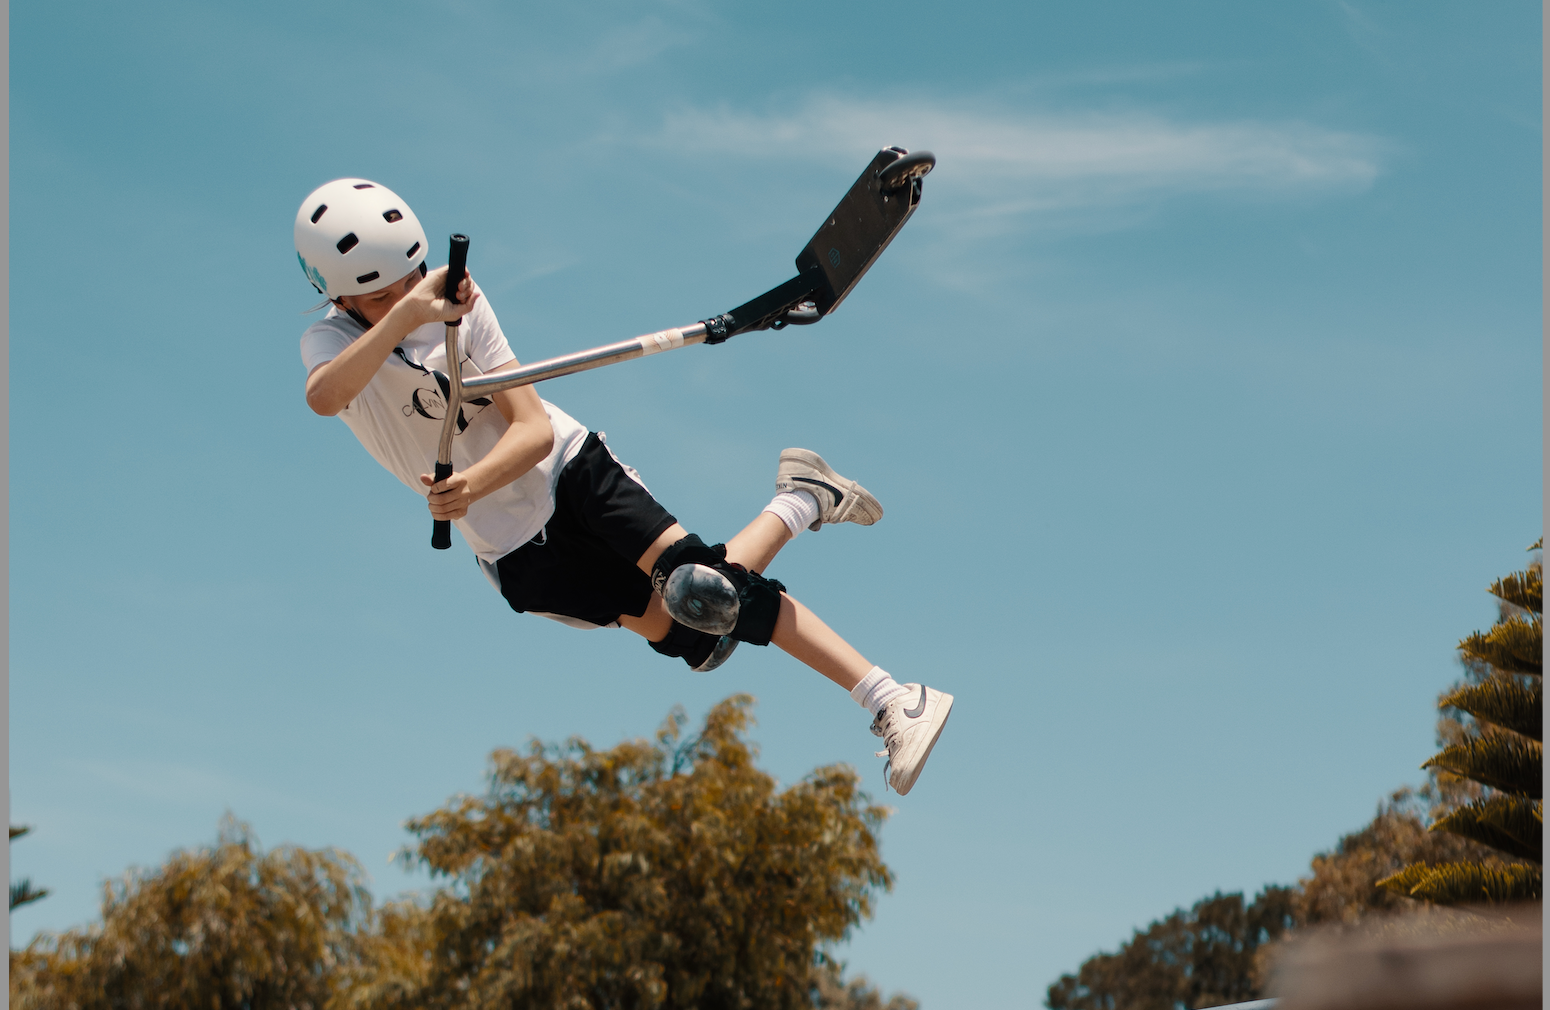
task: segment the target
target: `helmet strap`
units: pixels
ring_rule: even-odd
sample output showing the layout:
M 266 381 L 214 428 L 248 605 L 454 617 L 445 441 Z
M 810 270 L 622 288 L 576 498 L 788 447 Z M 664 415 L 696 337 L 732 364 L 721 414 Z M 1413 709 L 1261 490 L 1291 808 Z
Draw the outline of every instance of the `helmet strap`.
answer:
M 332 301 L 336 307 L 344 311 L 349 317 L 360 325 L 364 331 L 372 329 L 372 324 L 362 315 L 354 309 L 346 305 L 342 299 L 336 299 Z

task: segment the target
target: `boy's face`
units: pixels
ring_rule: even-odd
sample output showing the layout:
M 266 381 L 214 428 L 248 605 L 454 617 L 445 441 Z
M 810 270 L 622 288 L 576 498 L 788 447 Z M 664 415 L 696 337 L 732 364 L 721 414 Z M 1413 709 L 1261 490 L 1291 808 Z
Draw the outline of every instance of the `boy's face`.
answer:
M 379 323 L 399 300 L 412 291 L 421 278 L 420 271 L 416 269 L 397 281 L 383 288 L 360 295 L 341 296 L 338 301 L 348 308 L 353 309 L 367 320 L 374 326 Z

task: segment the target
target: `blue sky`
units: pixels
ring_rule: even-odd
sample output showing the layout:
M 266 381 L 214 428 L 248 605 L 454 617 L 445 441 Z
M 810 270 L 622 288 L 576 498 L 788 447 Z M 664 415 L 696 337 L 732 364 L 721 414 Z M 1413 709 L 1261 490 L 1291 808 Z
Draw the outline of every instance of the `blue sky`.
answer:
M 13 940 L 94 917 L 101 880 L 209 840 L 229 808 L 270 844 L 340 845 L 363 860 L 379 899 L 425 882 L 388 865 L 407 818 L 480 786 L 490 749 L 579 734 L 599 745 L 649 733 L 676 703 L 695 716 L 734 690 L 756 694 L 763 764 L 788 783 L 821 763 L 852 762 L 882 796 L 866 715 L 838 690 L 773 650 L 744 649 L 717 675 L 694 675 L 623 633 L 581 633 L 507 611 L 462 548 L 432 553 L 423 506 L 365 455 L 342 424 L 306 411 L 297 342 L 313 299 L 290 249 L 294 208 L 315 185 L 346 174 L 378 179 L 409 199 L 430 235 L 471 234 L 471 265 L 524 361 L 719 313 L 791 275 L 794 255 L 879 146 L 930 148 L 940 157 L 918 214 L 840 311 L 819 326 L 750 336 L 548 383 L 540 392 L 610 439 L 689 529 L 725 539 L 766 502 L 781 447 L 811 446 L 883 499 L 884 522 L 802 535 L 772 572 L 885 669 L 957 694 L 953 719 L 924 776 L 883 832 L 898 886 L 840 955 L 879 982 L 938 1008 L 1038 1004 L 1049 981 L 1153 918 L 1208 893 L 1291 881 L 1430 755 L 1434 694 L 1455 676 L 1454 643 L 1494 617 L 1486 589 L 1541 534 L 1540 7 L 1531 3 L 736 4 L 684 1 L 574 4 L 29 4 L 11 9 L 11 820 L 36 827 L 13 851 L 13 868 L 54 893 L 13 917 Z

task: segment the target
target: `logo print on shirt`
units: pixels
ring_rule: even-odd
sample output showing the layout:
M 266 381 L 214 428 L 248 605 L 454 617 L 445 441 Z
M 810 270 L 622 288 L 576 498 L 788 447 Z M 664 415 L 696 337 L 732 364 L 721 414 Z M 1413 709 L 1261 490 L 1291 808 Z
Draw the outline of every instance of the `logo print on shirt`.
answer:
M 445 417 L 447 398 L 450 394 L 450 383 L 447 376 L 410 359 L 399 346 L 393 352 L 407 365 L 433 378 L 438 388 L 417 388 L 411 394 L 411 402 L 401 409 L 406 417 L 416 414 L 422 417 L 439 422 Z M 469 420 L 465 409 L 471 405 L 482 409 L 494 402 L 484 396 L 466 400 L 459 412 L 456 434 L 461 434 L 468 426 Z

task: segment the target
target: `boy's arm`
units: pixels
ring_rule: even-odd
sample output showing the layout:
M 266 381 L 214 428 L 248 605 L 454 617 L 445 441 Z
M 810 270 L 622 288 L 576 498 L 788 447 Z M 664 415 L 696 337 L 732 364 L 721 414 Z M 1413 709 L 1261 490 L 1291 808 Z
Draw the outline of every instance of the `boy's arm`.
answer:
M 553 447 L 553 428 L 536 392 L 531 385 L 496 392 L 490 397 L 510 425 L 488 454 L 479 461 L 437 483 L 431 475 L 422 474 L 420 479 L 430 490 L 427 503 L 436 520 L 456 520 L 464 517 L 474 502 L 519 478 L 549 455 Z M 496 372 L 518 367 L 514 359 Z
M 337 356 L 314 369 L 308 376 L 306 384 L 306 401 L 318 415 L 334 416 L 351 403 L 366 387 L 393 349 L 416 329 L 427 323 L 457 319 L 471 311 L 478 296 L 467 277 L 459 289 L 459 303 L 448 302 L 442 295 L 446 266 L 431 271 L 407 294 L 390 307 L 385 315 Z

